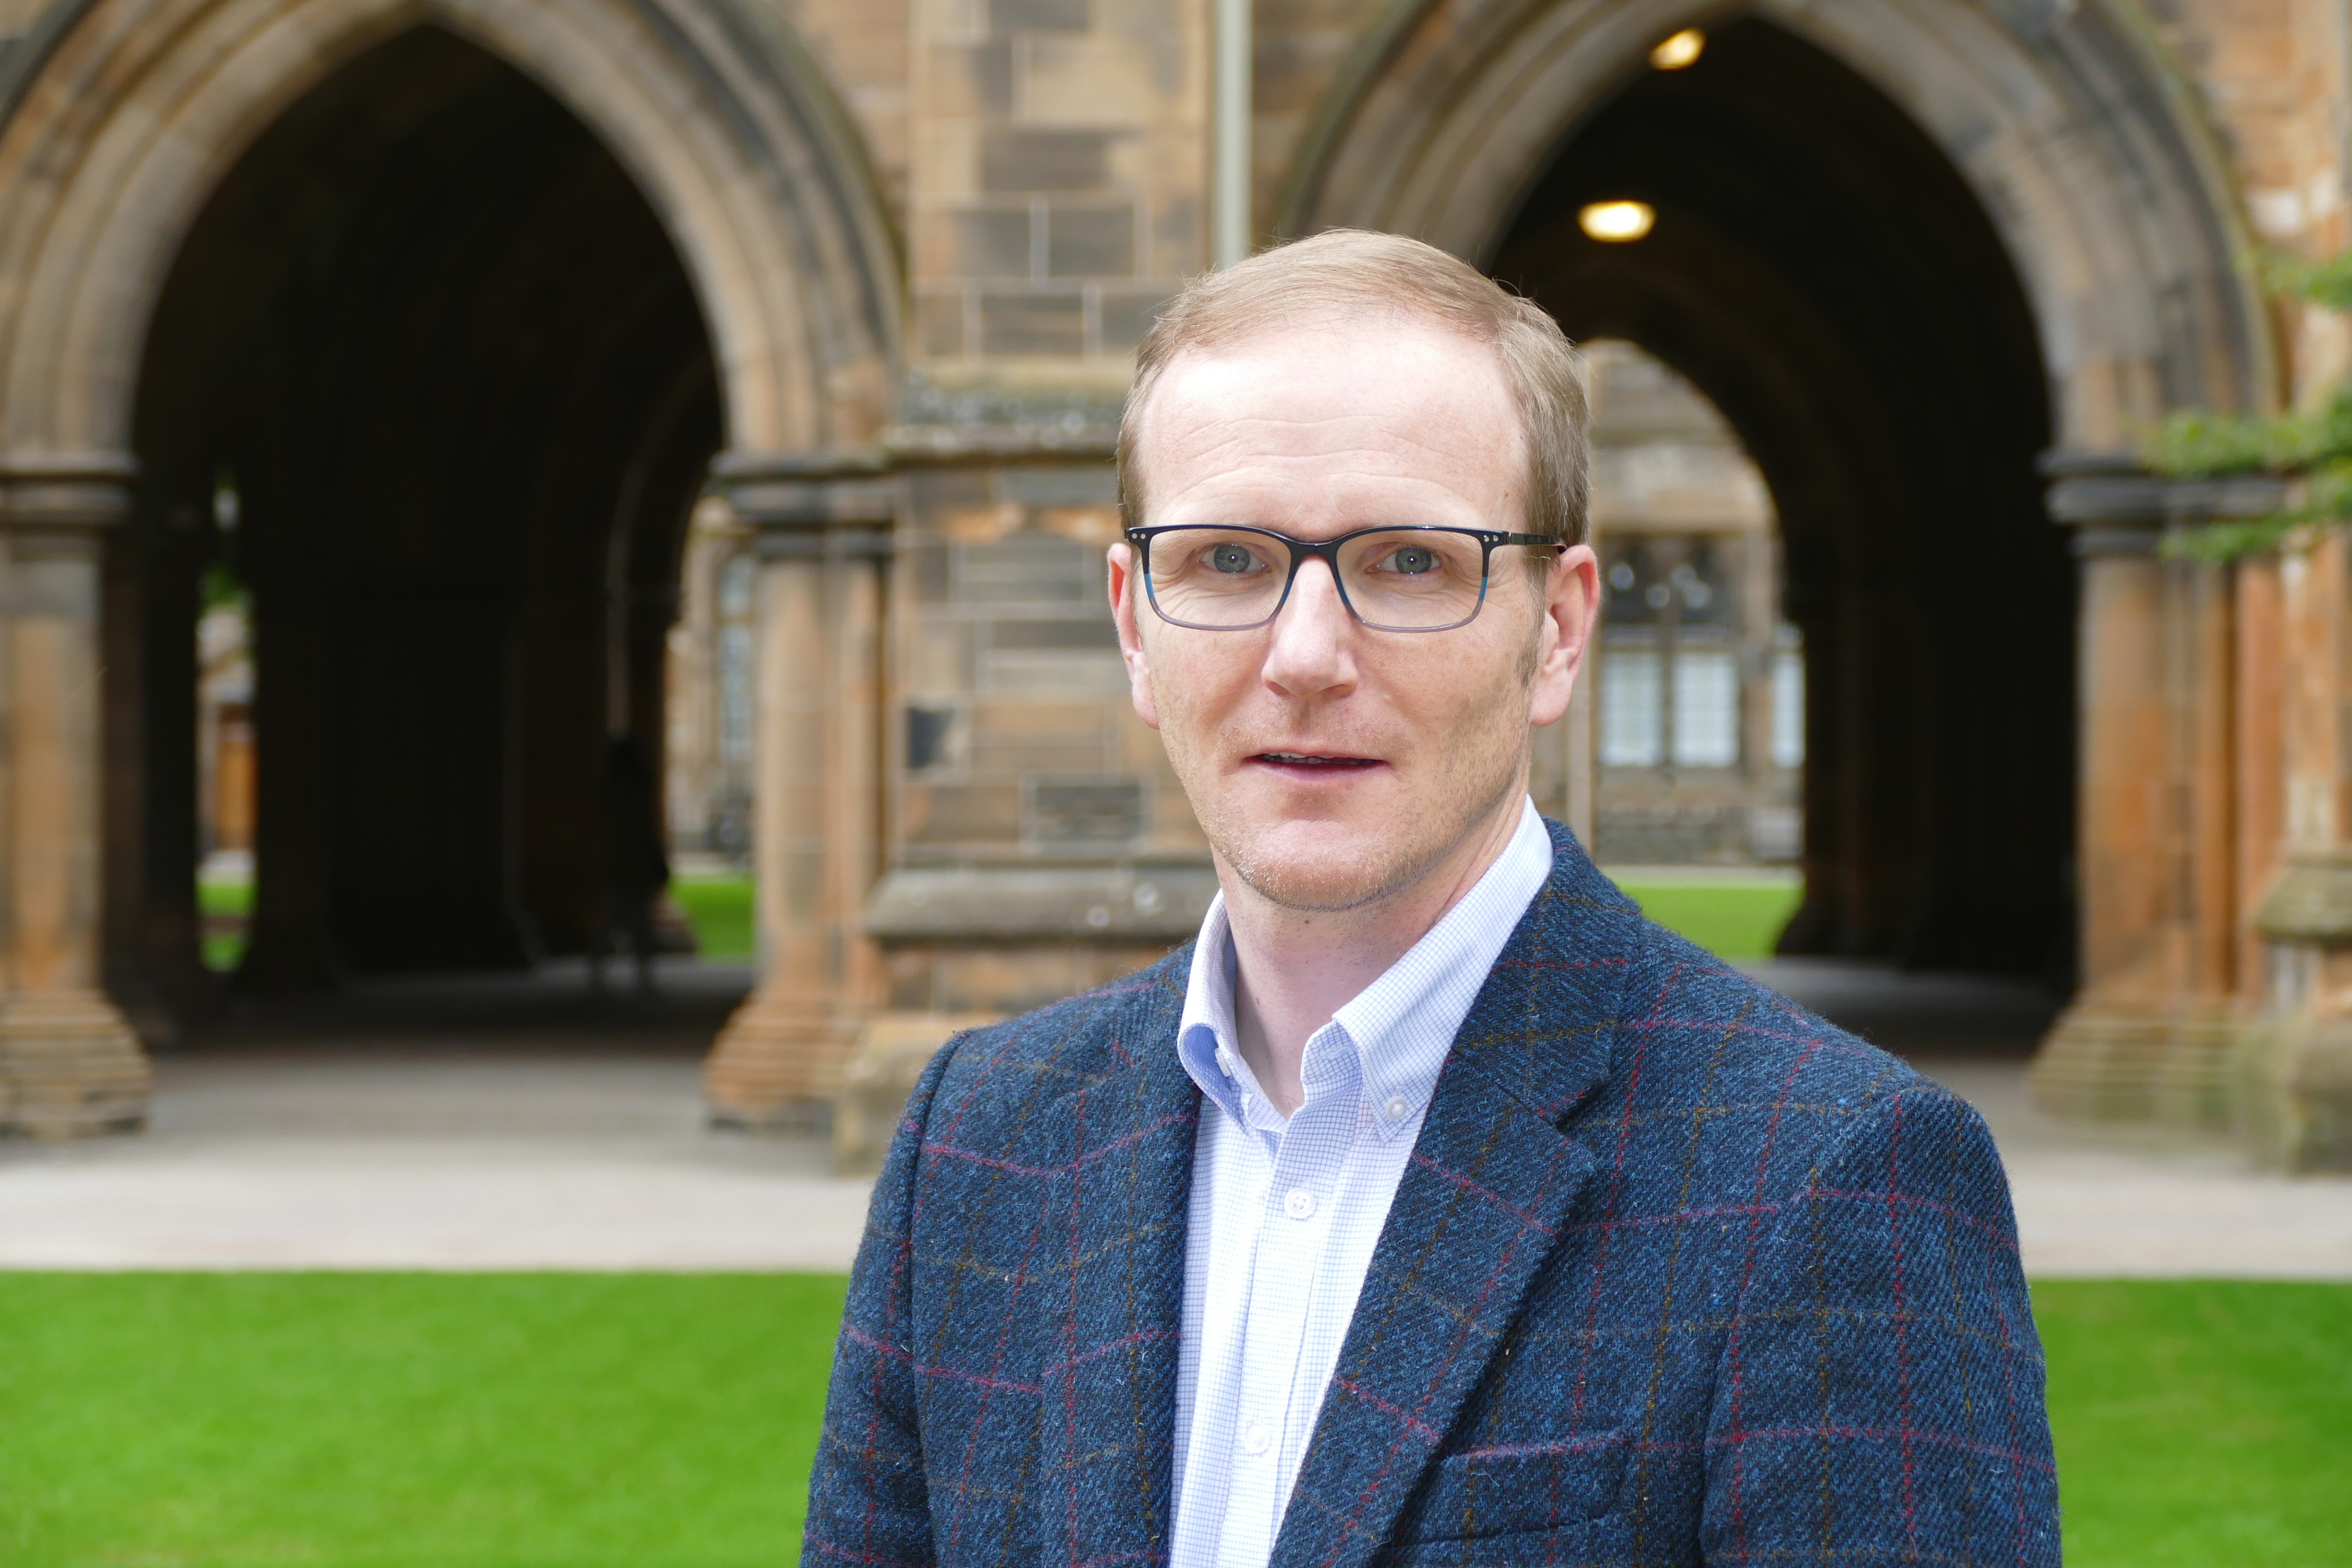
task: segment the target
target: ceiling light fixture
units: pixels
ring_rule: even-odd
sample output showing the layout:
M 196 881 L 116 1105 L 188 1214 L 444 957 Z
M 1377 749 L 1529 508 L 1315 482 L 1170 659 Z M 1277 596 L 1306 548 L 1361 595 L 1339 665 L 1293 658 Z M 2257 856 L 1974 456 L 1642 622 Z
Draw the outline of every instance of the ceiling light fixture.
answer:
M 1662 70 L 1681 69 L 1693 64 L 1701 57 L 1706 42 L 1705 33 L 1696 28 L 1685 28 L 1668 37 L 1654 47 L 1650 55 L 1652 66 Z
M 1587 204 L 1579 212 L 1579 223 L 1583 231 L 1593 239 L 1612 244 L 1640 240 L 1651 231 L 1655 220 L 1654 209 L 1646 203 L 1632 200 L 1613 200 Z

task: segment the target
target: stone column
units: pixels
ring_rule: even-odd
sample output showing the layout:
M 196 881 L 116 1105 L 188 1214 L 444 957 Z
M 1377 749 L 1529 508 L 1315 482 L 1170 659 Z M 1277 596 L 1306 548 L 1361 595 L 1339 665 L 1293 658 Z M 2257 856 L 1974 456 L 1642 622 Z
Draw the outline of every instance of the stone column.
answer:
M 2236 570 L 2237 698 L 2231 753 L 2236 768 L 2237 837 L 2235 903 L 2239 916 L 2235 936 L 2235 990 L 2241 1007 L 2252 1012 L 2263 1003 L 2265 981 L 2261 936 L 2252 924 L 2254 911 L 2277 872 L 2284 845 L 2284 698 L 2286 637 L 2283 559 L 2273 554 L 2240 563 Z
M 717 471 L 739 518 L 753 530 L 761 564 L 753 840 L 761 976 L 757 990 L 723 1029 L 705 1069 L 706 1095 L 714 1123 L 766 1128 L 818 1124 L 839 1085 L 840 1071 L 879 994 L 879 960 L 862 926 L 865 900 L 880 874 L 882 574 L 891 551 L 897 489 L 875 461 L 783 455 L 721 458 Z
M 2248 1147 L 2263 1163 L 2292 1171 L 2352 1168 L 2352 845 L 2346 842 L 2352 817 L 2346 796 L 2352 772 L 2352 735 L 2347 732 L 2346 705 L 2352 691 L 2352 537 L 2331 530 L 2284 552 L 2280 563 L 2280 761 L 2284 846 L 2279 868 L 2252 910 L 2252 925 L 2265 943 L 2260 1021 L 2248 1031 L 2241 1063 L 2239 1121 Z
M 0 459 L 0 1125 L 45 1139 L 138 1129 L 147 1114 L 152 1074 L 136 1037 L 100 988 L 101 895 L 100 574 L 105 531 L 127 517 L 135 463 L 127 454 L 26 455 Z
M 2081 939 L 2078 995 L 2046 1039 L 2031 1072 L 2036 1101 L 2057 1115 L 2226 1128 L 2231 1121 L 2231 1054 L 2236 1042 L 2236 776 L 2229 753 L 2237 687 L 2233 605 L 2228 569 L 2159 559 L 2162 529 L 2262 501 L 2207 486 L 2177 486 L 2142 473 L 2126 458 L 2063 457 L 2053 460 L 2053 517 L 2075 527 L 2075 552 L 2082 563 L 2077 858 Z

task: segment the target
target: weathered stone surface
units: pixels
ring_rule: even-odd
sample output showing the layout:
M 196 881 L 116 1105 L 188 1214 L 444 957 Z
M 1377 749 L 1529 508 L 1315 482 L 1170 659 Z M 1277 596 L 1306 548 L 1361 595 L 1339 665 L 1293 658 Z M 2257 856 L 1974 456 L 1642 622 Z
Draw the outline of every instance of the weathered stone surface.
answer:
M 2287 861 L 2252 911 L 2252 923 L 2263 936 L 2282 942 L 2304 942 L 2331 946 L 2352 945 L 2352 850 L 2298 856 Z
M 844 1068 L 835 1104 L 832 1132 L 836 1173 L 866 1176 L 878 1171 L 916 1082 L 940 1047 L 957 1033 L 1002 1020 L 997 1014 L 880 1013 L 869 1019 Z
M 1218 889 L 1214 872 L 1206 865 L 1125 864 L 1102 867 L 975 867 L 898 869 L 883 878 L 867 906 L 867 933 L 887 942 L 977 943 L 1048 940 L 1173 945 L 1192 936 Z
M 127 1121 L 136 1084 L 80 932 L 141 922 L 139 879 L 87 873 L 134 851 L 136 747 L 109 756 L 111 816 L 75 813 L 102 794 L 98 767 L 47 767 L 25 719 L 95 747 L 98 684 L 32 680 L 26 658 L 98 657 L 89 637 L 57 643 L 58 604 L 96 597 L 60 560 L 126 513 L 149 325 L 183 237 L 257 132 L 332 73 L 419 20 L 442 25 L 541 82 L 626 168 L 675 246 L 709 331 L 730 489 L 761 584 L 757 849 L 768 982 L 711 1061 L 712 1106 L 744 1121 L 787 1118 L 830 1094 L 875 1008 L 1013 1007 L 1109 976 L 1188 933 L 1208 888 L 1203 839 L 1152 733 L 1132 716 L 1103 603 L 1104 553 L 1121 524 L 1109 462 L 1135 344 L 1181 279 L 1205 265 L 1211 27 L 1203 0 L 12 0 L 0 135 L 0 501 L 16 532 L 0 589 L 18 703 L 0 788 L 12 817 L 0 1022 L 16 1103 L 59 1125 Z M 2268 310 L 2244 260 L 2259 241 L 2315 257 L 2349 238 L 2338 124 L 2351 98 L 2342 18 L 2308 5 L 2259 13 L 2227 2 L 1950 12 L 1928 0 L 1766 0 L 1753 16 L 1865 77 L 1986 208 L 2048 390 L 2049 514 L 2075 527 L 2084 584 L 2081 855 L 2086 992 L 2035 1071 L 2040 1091 L 2081 1113 L 2214 1121 L 2231 1007 L 2271 1011 L 2249 1077 L 2319 1109 L 2270 1142 L 2333 1149 L 2334 1016 L 2308 993 L 2263 999 L 2267 942 L 2317 974 L 2352 934 L 2342 783 L 2344 564 L 2322 552 L 2225 571 L 2159 557 L 2161 530 L 2273 505 L 2272 480 L 2166 486 L 2120 457 L 2168 410 L 2312 401 L 2352 359 L 2352 333 L 2329 312 Z M 1265 0 L 1256 8 L 1254 203 L 1264 233 L 1347 224 L 1392 228 L 1489 260 L 1573 132 L 1646 75 L 1647 48 L 1689 16 L 1671 0 Z M 1875 553 L 1838 566 L 1843 634 L 1931 625 Z M 1776 313 L 1778 297 L 1726 288 L 1661 320 L 1626 311 L 1610 330 L 1722 340 Z M 1838 788 L 1884 794 L 1883 761 L 1936 738 L 1926 720 L 1854 739 Z M 1797 398 L 1769 376 L 1724 392 L 1779 443 Z M 1537 787 L 1566 810 L 1591 769 L 1547 738 Z M 1820 877 L 1866 884 L 1873 857 L 1849 845 Z M 1798 562 L 1791 600 L 1828 595 L 1831 571 Z M 119 660 L 109 723 L 142 711 Z M 1856 928 L 1885 949 L 1898 921 L 1880 910 Z M 1968 871 L 1951 857 L 1916 869 L 1923 884 Z M 1940 471 L 1965 475 L 1983 454 L 1955 448 Z M 1966 661 L 1918 665 L 1920 692 Z M 1055 864 L 1083 852 L 1125 870 Z

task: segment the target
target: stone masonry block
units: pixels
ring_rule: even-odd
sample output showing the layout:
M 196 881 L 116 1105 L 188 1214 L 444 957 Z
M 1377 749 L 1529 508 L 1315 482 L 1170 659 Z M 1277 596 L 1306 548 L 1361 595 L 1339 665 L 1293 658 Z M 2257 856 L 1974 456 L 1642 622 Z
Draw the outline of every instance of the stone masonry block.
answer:
M 996 650 L 1087 649 L 1096 650 L 1118 647 L 1117 627 L 1106 607 L 1101 614 L 1075 617 L 999 619 L 990 622 L 990 647 Z
M 1089 192 L 1102 190 L 1108 184 L 1108 135 L 1103 132 L 989 130 L 982 136 L 980 153 L 980 184 L 991 193 L 1023 193 Z
M 1150 126 L 1164 119 L 1171 86 L 1161 80 L 1160 52 L 1147 37 L 1090 36 L 1042 37 L 1029 40 L 1021 56 L 1016 82 L 1018 110 L 1024 123 L 1040 126 Z
M 1088 0 L 988 0 L 992 29 L 1000 35 L 1022 32 L 1084 32 L 1090 26 L 1092 7 Z
M 918 150 L 914 187 L 917 196 L 967 196 L 977 194 L 983 183 L 981 166 L 983 161 L 983 140 L 976 126 L 967 121 L 933 121 L 917 126 Z
M 930 53 L 929 89 L 920 109 L 929 119 L 1002 119 L 1011 115 L 1013 105 L 1013 42 L 1002 38 L 977 45 L 935 46 Z
M 1200 269 L 1206 263 L 1206 237 L 1201 205 L 1188 195 L 1163 195 L 1154 201 L 1150 226 L 1150 251 L 1143 268 L 1148 276 L 1169 278 L 1184 276 Z
M 1100 299 L 1100 347 L 1105 353 L 1131 353 L 1153 323 L 1171 296 L 1164 289 L 1136 292 L 1104 289 Z
M 1118 498 L 1116 469 L 1107 462 L 1009 468 L 1001 471 L 1000 481 L 1004 497 L 1027 506 L 1044 508 L 1113 505 Z
M 919 353 L 928 358 L 959 357 L 964 353 L 966 343 L 966 303 L 961 289 L 920 290 L 915 300 L 916 334 Z
M 994 842 L 1017 845 L 1021 836 L 1021 790 L 1016 783 L 940 784 L 908 790 L 909 839 L 913 842 Z
M 976 704 L 972 712 L 975 725 L 992 733 L 1003 735 L 1055 736 L 1083 735 L 1099 742 L 1105 729 L 1103 711 L 1094 703 L 1052 702 L 1038 703 L 997 701 Z
M 1102 770 L 1106 765 L 1105 748 L 1099 738 L 1084 737 L 1042 740 L 1034 738 L 978 736 L 974 738 L 971 763 L 974 774 L 996 778 L 1017 778 L 1027 773 L 1070 773 Z
M 927 279 L 1021 279 L 1032 276 L 1032 214 L 1025 204 L 1015 208 L 990 207 L 929 212 L 918 216 L 919 273 Z
M 1085 345 L 1084 300 L 1078 293 L 997 293 L 983 296 L 981 304 L 981 346 L 984 353 L 1015 355 L 1075 355 L 1082 353 Z
M 1131 204 L 1103 208 L 1053 205 L 1047 213 L 1047 273 L 1057 278 L 1132 278 L 1136 264 L 1135 216 Z

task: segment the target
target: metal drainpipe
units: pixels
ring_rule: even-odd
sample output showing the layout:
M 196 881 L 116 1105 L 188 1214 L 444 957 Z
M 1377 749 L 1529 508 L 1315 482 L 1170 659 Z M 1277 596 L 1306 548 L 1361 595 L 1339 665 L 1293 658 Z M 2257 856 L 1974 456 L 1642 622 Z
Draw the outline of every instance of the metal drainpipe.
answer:
M 1212 243 L 1213 266 L 1221 268 L 1245 258 L 1253 250 L 1251 226 L 1251 132 L 1254 21 L 1253 0 L 1215 0 L 1214 19 L 1213 155 L 1212 186 Z

